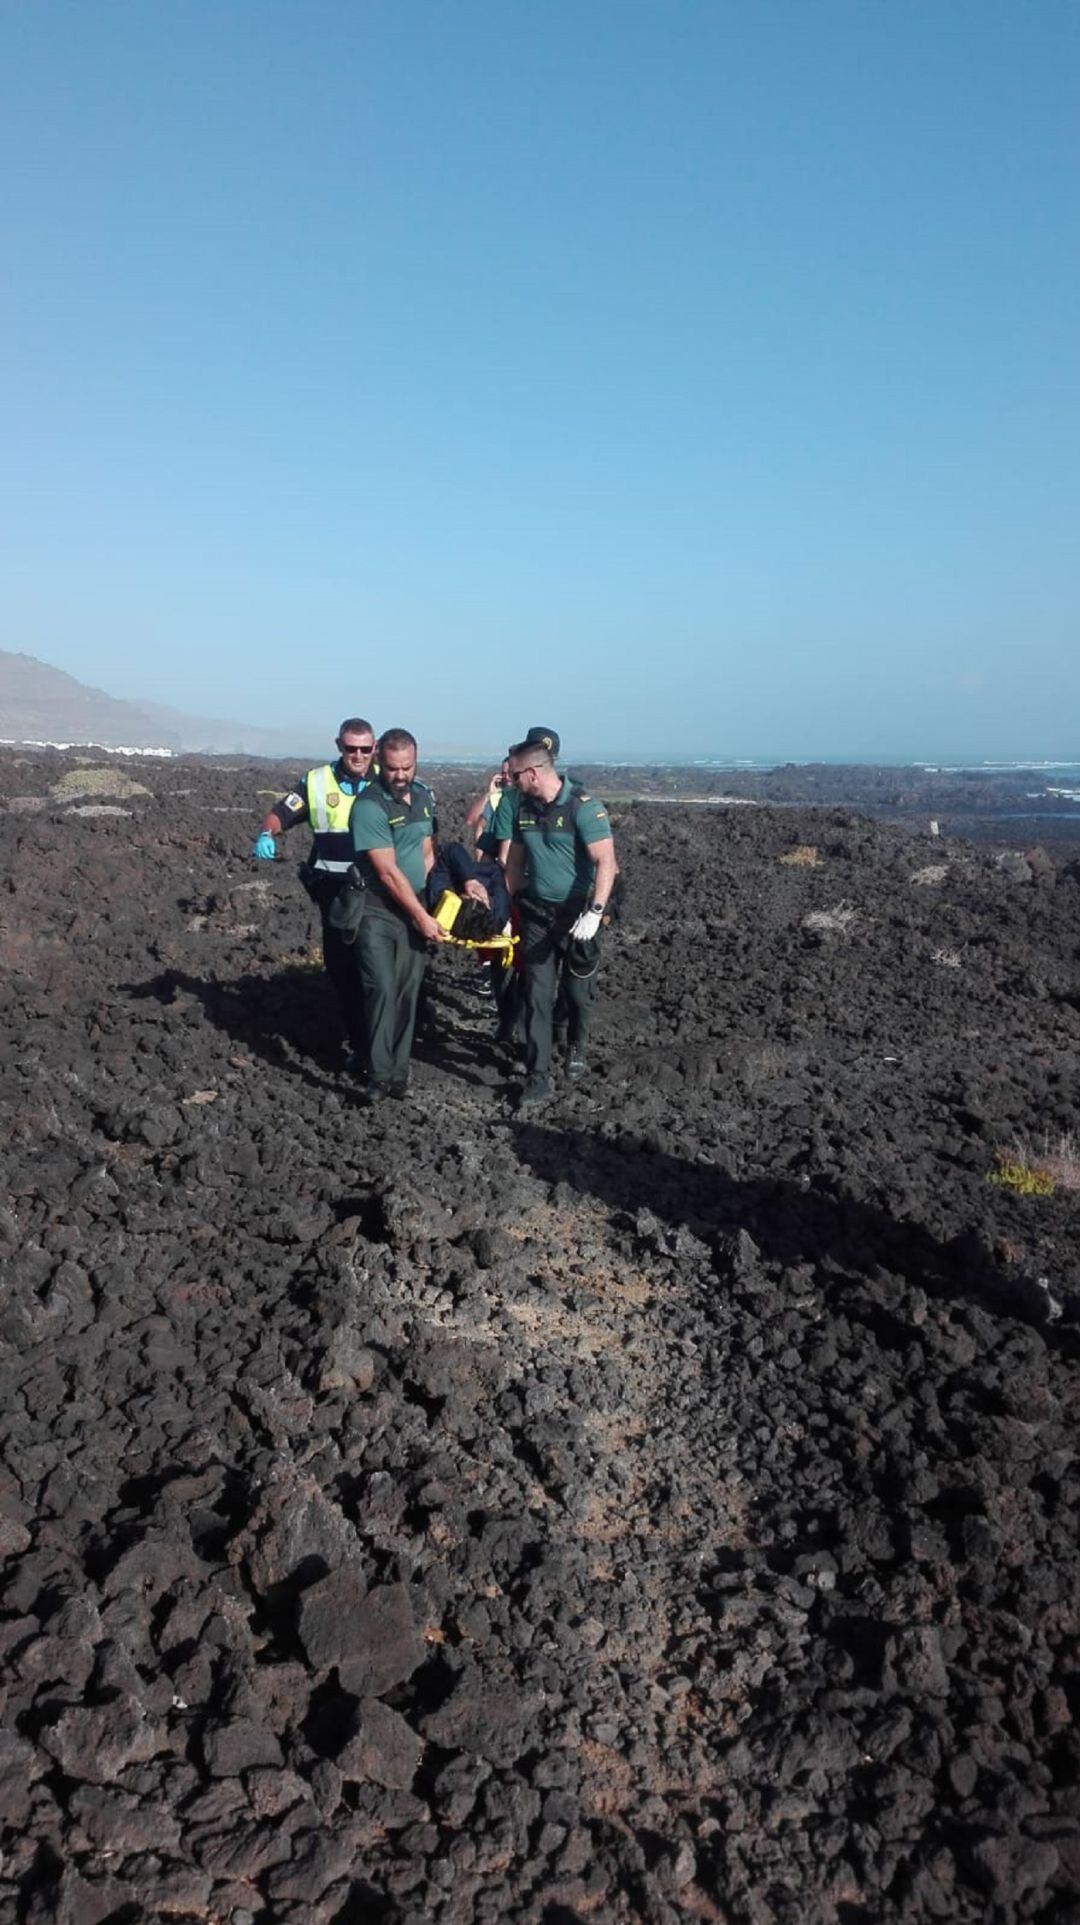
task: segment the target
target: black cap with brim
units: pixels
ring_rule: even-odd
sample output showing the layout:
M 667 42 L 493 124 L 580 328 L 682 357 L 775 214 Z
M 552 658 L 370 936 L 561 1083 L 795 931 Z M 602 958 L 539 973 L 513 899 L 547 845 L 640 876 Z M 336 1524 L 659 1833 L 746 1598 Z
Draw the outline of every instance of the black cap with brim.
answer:
M 542 746 L 554 756 L 558 756 L 560 749 L 560 738 L 557 732 L 549 728 L 537 725 L 529 729 L 524 738 L 525 746 Z
M 587 980 L 596 974 L 602 953 L 598 937 L 584 938 L 578 937 L 571 939 L 567 949 L 567 966 L 571 975 L 580 980 Z

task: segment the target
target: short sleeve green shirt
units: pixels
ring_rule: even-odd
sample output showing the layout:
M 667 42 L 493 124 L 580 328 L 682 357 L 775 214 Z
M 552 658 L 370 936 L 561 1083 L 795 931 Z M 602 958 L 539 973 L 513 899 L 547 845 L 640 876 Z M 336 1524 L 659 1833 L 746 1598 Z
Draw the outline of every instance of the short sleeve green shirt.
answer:
M 488 832 L 496 848 L 504 841 L 512 839 L 519 798 L 519 791 L 511 786 L 501 792 Z
M 397 865 L 419 896 L 423 896 L 425 884 L 424 843 L 433 833 L 433 797 L 426 785 L 414 779 L 411 788 L 411 799 L 408 805 L 398 801 L 378 783 L 371 784 L 357 799 L 352 811 L 350 826 L 358 866 L 370 884 L 376 880 L 369 851 L 392 848 Z
M 558 795 L 547 805 L 520 795 L 512 830 L 512 841 L 524 848 L 525 868 L 523 895 L 536 902 L 562 902 L 590 894 L 595 873 L 595 845 L 612 837 L 606 805 L 578 788 L 564 777 Z

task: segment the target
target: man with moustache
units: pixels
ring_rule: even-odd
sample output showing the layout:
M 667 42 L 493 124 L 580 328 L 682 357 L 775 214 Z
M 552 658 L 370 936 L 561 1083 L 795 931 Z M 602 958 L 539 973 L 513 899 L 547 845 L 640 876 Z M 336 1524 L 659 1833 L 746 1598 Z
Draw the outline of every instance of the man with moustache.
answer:
M 355 863 L 367 893 L 356 945 L 363 996 L 368 1082 L 362 1100 L 370 1106 L 388 1097 L 402 1100 L 407 1092 L 417 1002 L 429 943 L 445 941 L 445 933 L 424 906 L 425 883 L 434 861 L 433 829 L 434 801 L 430 789 L 416 778 L 417 742 L 409 731 L 396 727 L 385 732 L 378 746 L 379 773 L 354 804 L 350 824 Z

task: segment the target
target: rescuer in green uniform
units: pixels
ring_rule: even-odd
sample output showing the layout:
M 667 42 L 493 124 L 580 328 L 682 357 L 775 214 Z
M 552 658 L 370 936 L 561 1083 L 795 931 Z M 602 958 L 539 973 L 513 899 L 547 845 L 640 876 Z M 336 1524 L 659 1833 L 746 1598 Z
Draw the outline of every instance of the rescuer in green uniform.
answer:
M 276 839 L 303 821 L 309 821 L 314 833 L 311 854 L 300 876 L 320 912 L 324 966 L 335 990 L 350 1049 L 348 1068 L 360 1069 L 364 1059 L 362 992 L 354 952 L 328 918 L 354 853 L 348 824 L 355 798 L 369 785 L 376 743 L 370 722 L 353 716 L 342 722 L 337 735 L 338 761 L 312 769 L 265 816 L 251 853 L 259 860 L 273 860 L 276 854 Z
M 445 933 L 427 910 L 423 898 L 426 878 L 434 862 L 433 833 L 434 802 L 430 789 L 416 778 L 417 744 L 410 731 L 392 728 L 379 739 L 379 774 L 358 799 L 351 816 L 351 838 L 357 866 L 367 892 L 356 944 L 363 995 L 368 1081 L 363 1100 L 372 1104 L 386 1097 L 403 1098 L 407 1092 L 416 1007 L 429 942 L 445 941 Z
M 519 1105 L 526 1108 L 549 1097 L 555 1004 L 561 978 L 568 1009 L 569 1075 L 576 1080 L 585 1074 L 589 1016 L 595 992 L 595 971 L 574 968 L 578 945 L 595 945 L 617 873 L 614 843 L 605 806 L 556 769 L 551 749 L 525 740 L 510 750 L 510 773 L 519 795 L 507 867 L 507 883 L 520 908 L 526 1015 L 526 1082 Z
M 521 794 L 510 778 L 503 786 L 493 809 L 491 820 L 483 824 L 487 845 L 486 852 L 499 861 L 505 869 L 508 860 L 514 825 Z M 525 747 L 541 747 L 547 750 L 553 759 L 558 758 L 560 751 L 560 738 L 557 732 L 543 725 L 535 725 L 529 729 L 522 740 Z M 503 763 L 504 771 L 509 768 L 509 752 Z

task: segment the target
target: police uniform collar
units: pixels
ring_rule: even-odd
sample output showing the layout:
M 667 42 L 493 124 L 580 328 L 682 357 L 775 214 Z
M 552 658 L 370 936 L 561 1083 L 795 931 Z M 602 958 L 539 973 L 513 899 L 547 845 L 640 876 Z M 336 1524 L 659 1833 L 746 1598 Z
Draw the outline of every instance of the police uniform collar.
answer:
M 569 792 L 569 779 L 565 776 L 561 776 L 559 789 L 549 802 L 544 802 L 538 797 L 533 798 L 533 805 L 537 811 L 545 814 L 567 800 Z

